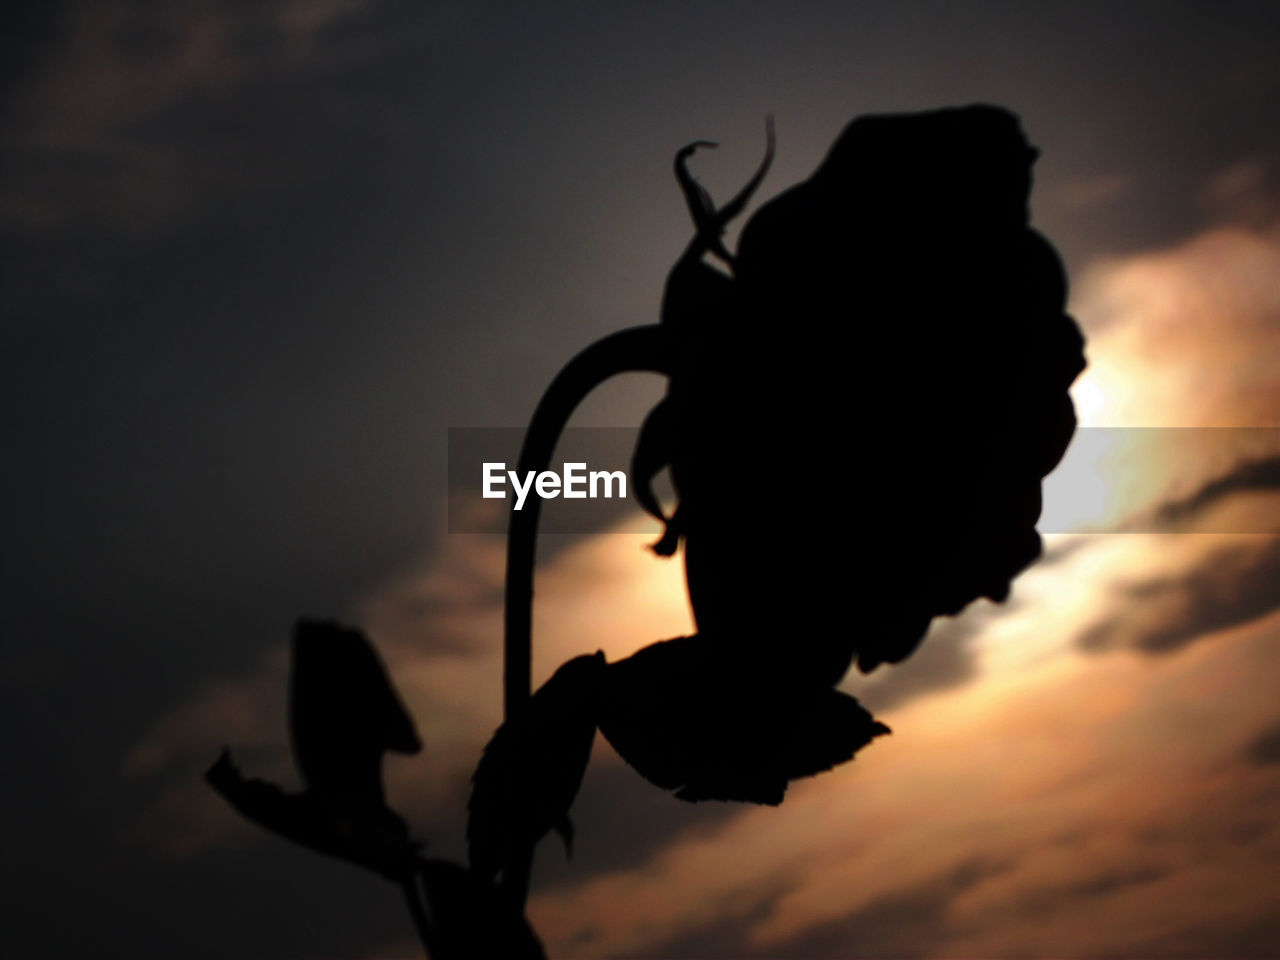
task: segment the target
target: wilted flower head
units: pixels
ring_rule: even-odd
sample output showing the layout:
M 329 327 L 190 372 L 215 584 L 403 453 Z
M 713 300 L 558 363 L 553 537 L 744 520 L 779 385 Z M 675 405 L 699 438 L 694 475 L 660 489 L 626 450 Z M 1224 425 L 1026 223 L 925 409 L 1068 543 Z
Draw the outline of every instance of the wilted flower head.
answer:
M 1034 151 L 1011 113 L 986 105 L 918 114 L 859 118 L 848 126 L 815 174 L 762 207 L 743 228 L 726 315 L 708 328 L 672 381 L 674 471 L 686 544 L 689 587 L 698 625 L 783 682 L 818 687 L 837 682 L 855 656 L 863 669 L 907 656 L 935 615 L 956 613 L 977 597 L 1005 598 L 1012 578 L 1039 555 L 1040 480 L 1059 460 L 1076 423 L 1066 389 L 1083 368 L 1082 339 L 1065 309 L 1066 277 L 1053 247 L 1028 225 L 1027 202 Z M 793 638 L 784 654 L 775 645 L 778 636 Z

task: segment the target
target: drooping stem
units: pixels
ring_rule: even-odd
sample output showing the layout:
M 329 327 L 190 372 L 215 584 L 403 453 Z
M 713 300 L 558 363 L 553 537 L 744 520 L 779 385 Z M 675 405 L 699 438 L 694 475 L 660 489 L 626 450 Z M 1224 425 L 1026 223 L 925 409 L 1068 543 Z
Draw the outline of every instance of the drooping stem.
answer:
M 527 427 L 516 471 L 521 478 L 547 469 L 561 433 L 576 407 L 593 389 L 612 376 L 626 372 L 671 373 L 670 333 L 658 324 L 621 330 L 589 345 L 564 366 L 545 391 Z M 528 499 L 521 511 L 511 510 L 508 530 L 504 625 L 504 721 L 511 722 L 531 695 L 532 619 L 533 584 L 541 500 L 535 496 Z M 532 846 L 514 853 L 504 868 L 503 889 L 521 910 L 526 898 L 532 855 Z

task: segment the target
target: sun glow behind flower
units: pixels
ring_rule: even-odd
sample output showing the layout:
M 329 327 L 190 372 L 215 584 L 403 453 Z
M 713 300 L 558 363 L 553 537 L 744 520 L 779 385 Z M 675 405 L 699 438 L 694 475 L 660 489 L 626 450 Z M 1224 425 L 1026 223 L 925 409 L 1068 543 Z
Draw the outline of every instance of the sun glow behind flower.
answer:
M 713 198 L 729 197 L 757 165 L 763 115 L 777 116 L 779 153 L 761 200 L 808 174 L 851 114 L 989 101 L 1017 109 L 1038 147 L 1032 217 L 1065 254 L 1092 364 L 1074 389 L 1085 428 L 1279 427 L 1278 16 L 1275 3 L 956 5 L 777 4 L 646 7 L 273 0 L 160 5 L 72 1 L 21 5 L 12 37 L 0 206 L 11 269 L 4 290 L 10 457 L 4 698 L 15 787 L 5 793 L 13 954 L 232 955 L 419 956 L 392 895 L 369 879 L 253 836 L 198 781 L 225 741 L 245 747 L 255 770 L 289 773 L 282 640 L 296 615 L 340 616 L 369 630 L 420 725 L 426 755 L 389 764 L 390 795 L 437 855 L 461 857 L 468 778 L 501 713 L 502 542 L 442 531 L 445 428 L 483 423 L 519 427 L 559 363 L 607 330 L 658 318 L 665 274 L 689 237 L 670 152 L 697 136 L 721 141 L 695 168 Z M 848 682 L 894 729 L 843 769 L 796 784 L 780 810 L 679 802 L 648 785 L 601 746 L 574 816 L 581 831 L 572 863 L 552 844 L 538 852 L 536 914 L 553 957 L 1274 956 L 1280 715 L 1275 711 L 1277 551 L 1255 531 L 1278 501 L 1267 447 L 1219 462 L 1187 451 L 1136 464 L 1081 437 L 1049 484 L 1041 531 L 1160 523 L 1195 534 L 1053 534 L 1003 606 L 978 602 L 957 619 L 939 619 L 912 660 Z M 658 563 L 635 534 L 542 543 L 534 681 L 566 659 L 604 647 L 613 658 L 690 628 L 679 560 Z M 594 422 L 636 426 L 653 399 L 628 395 Z M 815 523 L 846 523 L 839 497 L 810 505 Z M 741 520 L 764 534 L 785 504 Z M 803 344 L 810 318 L 785 319 Z M 853 609 L 876 602 L 849 587 Z
M 996 955 L 1052 952 L 1069 955 L 1166 952 L 1170 943 L 1211 944 L 1221 927 L 1265 925 L 1271 903 L 1264 850 L 1280 850 L 1280 836 L 1266 814 L 1280 786 L 1265 732 L 1276 720 L 1266 678 L 1277 670 L 1275 592 L 1265 588 L 1274 559 L 1270 538 L 1214 530 L 1269 529 L 1280 495 L 1242 469 L 1278 448 L 1268 431 L 1193 429 L 1208 424 L 1268 424 L 1257 411 L 1276 408 L 1280 385 L 1249 352 L 1266 298 L 1224 304 L 1219 289 L 1236 264 L 1212 238 L 1091 274 L 1092 291 L 1113 305 L 1105 319 L 1086 308 L 1081 317 L 1100 330 L 1088 348 L 1092 366 L 1076 387 L 1084 428 L 1046 485 L 1042 531 L 1148 529 L 1169 502 L 1200 503 L 1182 527 L 1199 535 L 1143 533 L 1048 536 L 1046 558 L 1017 579 L 1008 605 L 974 604 L 954 622 L 942 618 L 913 660 L 846 681 L 846 690 L 892 703 L 879 713 L 896 731 L 846 767 L 793 785 L 779 811 L 741 810 L 713 834 L 682 838 L 633 870 L 602 876 L 533 903 L 538 922 L 583 956 L 612 952 L 664 955 L 712 928 L 735 956 L 814 956 L 856 947 L 872 954 Z M 1248 392 L 1213 386 L 1197 368 L 1208 357 L 1250 371 Z M 1261 856 L 1238 859 L 1235 836 L 1245 836 Z M 875 600 L 850 595 L 853 608 Z

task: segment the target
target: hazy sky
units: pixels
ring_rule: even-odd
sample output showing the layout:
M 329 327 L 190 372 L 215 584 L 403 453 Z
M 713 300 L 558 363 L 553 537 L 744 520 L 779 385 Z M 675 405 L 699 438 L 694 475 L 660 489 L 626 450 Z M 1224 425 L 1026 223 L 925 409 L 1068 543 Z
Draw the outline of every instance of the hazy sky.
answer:
M 1280 427 L 1280 6 L 1268 3 L 432 3 L 425 0 L 189 0 L 168 4 L 84 1 L 10 4 L 0 16 L 0 309 L 3 315 L 4 640 L 0 653 L 7 904 L 0 944 L 16 957 L 413 957 L 412 930 L 391 887 L 246 826 L 198 781 L 225 742 L 249 771 L 290 782 L 284 715 L 285 645 L 295 616 L 336 616 L 366 627 L 380 646 L 424 735 L 426 756 L 390 764 L 392 800 L 439 855 L 460 857 L 467 778 L 499 716 L 501 539 L 444 533 L 447 427 L 522 425 L 557 366 L 599 334 L 656 319 L 663 280 L 690 231 L 669 165 L 675 148 L 698 137 L 720 141 L 696 166 L 714 196 L 729 196 L 760 160 L 765 114 L 776 117 L 778 152 L 761 200 L 806 176 L 853 115 L 984 101 L 1013 108 L 1039 149 L 1032 220 L 1064 253 L 1091 366 L 1074 393 L 1087 427 Z M 530 914 L 553 956 L 712 957 L 1280 957 L 1277 806 L 1280 802 L 1280 554 L 1275 537 L 1221 531 L 1276 530 L 1278 441 L 1253 431 L 1250 465 L 1175 444 L 1160 453 L 1096 438 L 1077 445 L 1047 489 L 1045 529 L 1103 528 L 1172 501 L 1183 532 L 1056 537 L 1005 607 L 982 604 L 936 628 L 916 658 L 847 686 L 895 729 L 840 770 L 794 785 L 778 810 L 683 804 L 647 784 L 600 744 L 575 811 L 579 842 L 573 863 L 549 842 L 539 852 Z M 679 565 L 651 558 L 634 534 L 557 539 L 539 583 L 535 676 L 597 647 L 614 657 L 690 629 Z M 637 376 L 601 390 L 581 423 L 635 425 L 662 388 Z

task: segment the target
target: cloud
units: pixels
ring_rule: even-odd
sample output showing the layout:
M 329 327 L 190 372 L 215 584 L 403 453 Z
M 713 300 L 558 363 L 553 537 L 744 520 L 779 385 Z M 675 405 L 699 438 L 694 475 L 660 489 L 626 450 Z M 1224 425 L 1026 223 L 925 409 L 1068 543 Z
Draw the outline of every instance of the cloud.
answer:
M 330 96 L 297 97 L 298 86 L 324 87 L 338 70 L 373 59 L 377 52 L 351 24 L 367 24 L 374 5 L 364 0 L 279 0 L 249 5 L 220 0 L 168 5 L 87 1 L 65 5 L 52 49 L 19 79 L 9 99 L 5 134 L 0 146 L 7 173 L 0 195 L 0 225 L 39 238 L 102 228 L 117 236 L 164 235 L 198 217 L 218 216 L 226 205 L 246 197 L 262 198 L 316 178 L 318 171 L 346 153 L 339 145 L 360 133 L 370 137 L 374 111 L 352 109 L 351 94 L 334 86 Z
M 1280 189 L 1277 189 L 1275 164 L 1263 155 L 1250 155 L 1242 158 L 1226 166 L 1213 175 L 1205 186 L 1199 199 L 1203 207 L 1217 220 L 1255 228 L 1262 227 L 1275 220 L 1280 211 Z
M 949 922 L 949 908 L 955 899 L 987 878 L 1011 868 L 1009 863 L 996 863 L 976 856 L 906 889 L 876 896 L 860 908 L 839 919 L 823 923 L 784 943 L 764 946 L 750 942 L 748 931 L 766 919 L 786 894 L 785 888 L 744 903 L 713 926 L 703 927 L 637 953 L 622 956 L 649 957 L 681 957 L 790 958 L 837 957 L 912 958 L 930 955 L 934 945 L 942 939 Z
M 1271 360 L 1280 350 L 1280 222 L 1273 217 L 1243 221 L 1221 214 L 1216 225 L 1165 249 L 1096 261 L 1077 277 L 1071 306 L 1086 333 L 1088 368 L 1071 388 L 1081 426 L 1061 465 L 1047 478 L 1041 530 L 1165 529 L 1175 518 L 1175 501 L 1252 461 L 1277 457 L 1280 402 L 1280 379 Z M 1220 486 L 1205 488 L 1202 500 L 1185 506 L 1192 511 L 1231 491 Z M 1262 472 L 1237 477 L 1241 489 L 1271 483 Z M 1275 526 L 1241 526 L 1239 517 L 1215 529 L 1254 531 Z
M 1123 586 L 1113 614 L 1084 631 L 1077 642 L 1082 650 L 1097 651 L 1126 647 L 1151 654 L 1167 653 L 1222 630 L 1262 617 L 1280 605 L 1280 538 L 1264 538 L 1261 543 L 1243 543 L 1210 551 L 1196 567 L 1181 575 L 1151 577 Z
M 674 802 L 671 794 L 646 782 L 617 756 L 604 738 L 597 735 L 588 772 L 570 814 L 576 830 L 573 858 L 569 860 L 555 840 L 540 847 L 535 867 L 537 889 L 545 891 L 576 886 L 588 877 L 641 868 L 672 845 L 707 834 L 743 812 L 744 807 L 735 804 Z
M 1127 174 L 1117 173 L 1105 173 L 1090 177 L 1082 177 L 1066 180 L 1056 187 L 1051 195 L 1044 198 L 1045 204 L 1058 204 L 1076 211 L 1095 211 L 1118 201 L 1132 186 L 1133 178 Z
M 1173 547 L 1160 558 L 1136 556 L 1132 566 L 1112 566 L 1109 612 L 1085 628 L 1075 640 L 1080 649 L 1094 652 L 1120 648 L 1134 649 L 1150 654 L 1168 653 L 1215 633 L 1266 615 L 1280 604 L 1280 537 L 1273 536 L 1277 522 L 1276 494 L 1280 487 L 1280 456 L 1266 455 L 1240 460 L 1230 469 L 1214 476 L 1184 496 L 1169 499 L 1120 526 L 1119 530 L 1174 529 L 1193 535 L 1190 539 L 1162 540 Z M 1256 531 L 1253 535 L 1231 536 L 1216 533 L 1225 530 Z M 1240 431 L 1208 431 L 1214 434 Z
M 1248 762 L 1261 766 L 1266 766 L 1280 764 L 1280 721 L 1263 729 L 1249 741 L 1245 753 Z
M 1262 683 L 1274 663 L 1256 638 L 1277 628 L 1264 586 L 1278 559 L 1252 542 L 1126 536 L 1071 539 L 1017 582 L 1017 604 L 975 609 L 938 627 L 912 661 L 870 677 L 861 696 L 893 709 L 896 735 L 843 769 L 800 783 L 777 812 L 723 805 L 685 806 L 655 791 L 598 748 L 577 808 L 581 859 L 569 864 L 551 847 L 539 853 L 534 919 L 556 955 L 651 955 L 669 948 L 714 956 L 727 943 L 742 956 L 848 955 L 865 942 L 881 955 L 1044 953 L 1046 942 L 1068 955 L 1127 952 L 1177 927 L 1191 941 L 1212 945 L 1251 929 L 1266 906 L 1258 859 L 1277 842 L 1259 817 L 1275 765 L 1239 763 L 1241 746 L 1274 715 Z M 455 855 L 469 773 L 499 714 L 502 550 L 500 538 L 449 537 L 439 557 L 370 594 L 357 616 L 377 640 L 427 740 L 427 759 L 392 769 L 392 796 L 443 855 Z M 648 557 L 639 536 L 607 536 L 569 542 L 539 573 L 534 675 L 541 679 L 566 657 L 604 647 L 612 658 L 690 628 L 680 568 Z M 257 718 L 236 733 L 250 743 L 285 737 L 262 706 L 230 710 L 240 695 L 268 696 L 270 663 L 201 694 L 178 715 L 162 720 L 132 755 L 158 788 L 209 761 L 230 716 Z M 1080 657 L 1069 640 L 1100 621 L 1117 629 L 1115 643 L 1166 643 L 1162 658 Z M 165 826 L 173 852 L 180 836 L 209 828 L 175 791 Z M 1201 498 L 1195 513 L 1217 508 L 1267 476 L 1245 472 Z M 1204 892 L 1217 884 L 1233 893 L 1232 914 Z M 1193 644 L 1178 631 L 1214 630 L 1221 643 Z M 213 828 L 204 852 L 237 842 Z M 1262 846 L 1246 850 L 1233 838 L 1247 833 Z M 1083 915 L 1108 917 L 1105 925 L 1081 924 Z
M 1173 523 L 1199 514 L 1230 496 L 1239 493 L 1280 491 L 1280 454 L 1247 460 L 1238 464 L 1234 469 L 1211 480 L 1189 496 L 1169 501 L 1161 505 L 1156 512 L 1156 517 L 1159 522 Z M 1265 532 L 1280 532 L 1272 529 Z
M 1280 403 L 1280 382 L 1271 361 L 1280 348 L 1280 225 L 1273 220 L 1262 226 L 1224 225 L 1211 228 L 1175 246 L 1155 252 L 1096 262 L 1077 281 L 1072 307 L 1085 329 L 1090 366 L 1072 389 L 1085 426 L 1274 426 Z
M 896 736 L 839 771 L 798 784 L 778 810 L 744 810 L 725 822 L 676 837 L 640 865 L 584 878 L 535 898 L 533 916 L 553 952 L 568 956 L 1057 956 L 1180 955 L 1171 929 L 1209 956 L 1225 956 L 1220 944 L 1244 944 L 1257 953 L 1273 906 L 1272 856 L 1280 849 L 1280 836 L 1270 812 L 1280 789 L 1280 774 L 1242 759 L 1238 746 L 1275 716 L 1269 673 L 1280 665 L 1275 614 L 1226 634 L 1221 643 L 1194 646 L 1159 660 L 1079 657 L 1068 648 L 1032 667 L 984 663 L 983 681 L 950 689 L 903 707 L 895 721 Z
M 760 957 L 803 958 L 822 956 L 893 958 L 932 957 L 938 943 L 945 940 L 952 920 L 950 909 L 956 900 L 987 879 L 1010 870 L 1013 862 L 995 862 L 975 856 L 950 868 L 939 876 L 903 890 L 875 897 L 863 906 L 840 919 L 822 924 L 785 943 L 753 954 Z
M 367 12 L 369 0 L 273 0 L 249 6 L 225 0 L 198 0 L 175 8 L 136 2 L 106 3 L 89 0 L 62 6 L 60 44 L 47 54 L 15 103 L 15 112 L 28 128 L 65 145 L 84 144 L 109 131 L 119 131 L 182 101 L 222 98 L 275 70 L 302 73 L 342 58 L 336 25 Z
M 493 584 L 501 582 L 502 552 L 491 537 L 458 537 L 433 563 L 370 597 L 359 620 L 374 641 L 419 730 L 424 746 L 423 756 L 410 761 L 390 759 L 386 771 L 392 806 L 399 806 L 413 823 L 450 821 L 465 802 L 468 778 L 482 744 L 498 721 L 501 605 Z M 201 783 L 201 774 L 228 744 L 247 775 L 265 777 L 287 785 L 298 782 L 289 759 L 286 716 L 287 634 L 244 675 L 212 680 L 171 713 L 160 718 L 128 754 L 123 765 L 123 776 L 150 784 L 152 795 L 137 822 L 138 834 L 152 850 L 166 856 L 182 856 L 243 842 L 250 835 L 229 811 L 213 812 L 221 805 Z
M 978 676 L 978 660 L 971 644 L 988 622 L 1009 608 L 979 602 L 955 618 L 938 618 L 933 621 L 923 643 L 907 660 L 899 664 L 883 665 L 865 679 L 851 674 L 842 686 L 856 696 L 863 705 L 875 715 L 880 716 L 920 696 L 971 682 Z
M 470 776 L 485 743 L 501 719 L 503 538 L 474 535 L 448 536 L 441 552 L 419 568 L 372 592 L 359 606 L 354 619 L 374 641 L 419 730 L 424 747 L 421 757 L 388 762 L 387 777 L 391 802 L 417 826 L 459 832 L 459 837 L 427 836 L 448 851 L 457 850 Z M 138 822 L 147 845 L 166 856 L 185 856 L 247 837 L 228 812 L 219 825 L 215 803 L 193 786 L 224 744 L 230 746 L 247 774 L 296 783 L 288 755 L 286 715 L 286 635 L 244 675 L 212 680 L 169 715 L 159 717 L 121 763 L 123 776 L 149 786 L 152 796 Z M 539 572 L 533 684 L 540 684 L 563 660 L 602 648 L 612 660 L 623 657 L 656 639 L 690 631 L 681 564 L 655 560 L 644 547 L 646 537 L 630 534 L 608 534 L 565 545 Z M 622 840 L 608 856 L 630 861 L 634 845 Z M 616 778 L 606 774 L 594 788 L 608 793 Z M 609 753 L 596 750 L 603 763 L 622 763 Z

